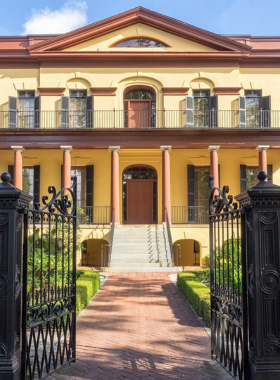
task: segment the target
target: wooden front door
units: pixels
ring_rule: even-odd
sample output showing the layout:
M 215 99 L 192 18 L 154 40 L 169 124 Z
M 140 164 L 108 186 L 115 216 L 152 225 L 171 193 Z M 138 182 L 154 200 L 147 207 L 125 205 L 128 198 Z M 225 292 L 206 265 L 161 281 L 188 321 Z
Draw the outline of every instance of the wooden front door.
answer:
M 153 224 L 153 180 L 146 180 L 142 179 L 140 180 L 127 180 L 127 224 Z
M 151 102 L 149 101 L 140 100 L 138 101 L 130 101 L 129 103 L 128 118 L 128 127 L 131 128 L 146 128 L 151 127 L 150 122 L 151 124 Z

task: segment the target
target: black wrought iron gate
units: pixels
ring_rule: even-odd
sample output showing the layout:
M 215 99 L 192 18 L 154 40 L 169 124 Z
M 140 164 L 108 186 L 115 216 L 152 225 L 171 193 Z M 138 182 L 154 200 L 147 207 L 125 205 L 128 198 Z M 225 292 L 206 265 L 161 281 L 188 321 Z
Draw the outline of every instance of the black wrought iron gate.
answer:
M 210 177 L 210 192 L 209 209 L 210 229 L 211 303 L 211 343 L 212 357 L 215 359 L 229 371 L 232 376 L 237 377 L 241 380 L 247 379 L 248 363 L 247 311 L 246 260 L 246 243 L 245 216 L 242 209 L 238 209 L 238 204 L 233 202 L 233 197 L 228 195 L 229 189 L 226 185 L 222 191 L 218 188 L 213 187 L 213 177 Z
M 36 204 L 31 208 L 25 210 L 24 219 L 23 277 L 22 346 L 22 378 L 30 380 L 42 378 L 53 372 L 62 365 L 75 361 L 76 349 L 76 227 L 76 180 L 74 177 L 72 188 L 63 189 L 56 193 L 56 189 L 51 186 L 48 191 L 52 198 L 49 202 L 47 195 L 42 198 L 43 206 L 40 210 L 40 205 Z

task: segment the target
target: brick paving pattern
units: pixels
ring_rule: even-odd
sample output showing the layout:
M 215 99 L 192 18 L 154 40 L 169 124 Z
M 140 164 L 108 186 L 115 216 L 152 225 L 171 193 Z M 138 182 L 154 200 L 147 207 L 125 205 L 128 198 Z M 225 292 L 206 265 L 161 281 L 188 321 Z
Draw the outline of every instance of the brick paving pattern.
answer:
M 210 339 L 178 291 L 172 283 L 166 273 L 123 273 L 119 274 L 110 274 L 105 284 L 86 311 L 82 315 L 77 326 L 77 363 L 62 368 L 48 378 L 77 380 L 90 379 L 102 380 L 119 379 L 185 379 L 206 380 L 204 379 L 227 380 L 233 379 L 219 364 L 210 359 Z

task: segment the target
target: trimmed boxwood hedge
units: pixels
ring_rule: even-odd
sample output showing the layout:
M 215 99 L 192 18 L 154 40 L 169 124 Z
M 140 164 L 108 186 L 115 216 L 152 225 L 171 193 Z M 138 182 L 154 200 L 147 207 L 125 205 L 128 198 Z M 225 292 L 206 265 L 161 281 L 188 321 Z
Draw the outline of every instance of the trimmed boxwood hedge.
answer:
M 210 289 L 205 285 L 201 282 L 201 278 L 204 278 L 205 273 L 200 273 L 206 271 L 192 271 L 190 272 L 179 272 L 177 276 L 177 285 L 179 290 L 181 291 L 198 315 L 202 317 L 208 327 L 210 325 L 211 314 L 210 309 Z
M 77 314 L 86 307 L 92 296 L 99 290 L 100 284 L 100 273 L 96 271 L 88 270 L 78 270 L 76 275 L 77 279 L 76 284 L 76 310 Z

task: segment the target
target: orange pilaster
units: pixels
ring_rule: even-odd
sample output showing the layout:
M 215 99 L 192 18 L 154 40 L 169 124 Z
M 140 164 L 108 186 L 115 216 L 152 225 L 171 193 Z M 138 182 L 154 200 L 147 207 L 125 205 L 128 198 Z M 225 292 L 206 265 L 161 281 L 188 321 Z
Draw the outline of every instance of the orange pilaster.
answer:
M 63 188 L 70 188 L 71 186 L 71 154 L 72 146 L 60 146 L 60 147 L 63 151 Z
M 114 211 L 114 219 L 115 223 L 120 223 L 120 214 L 119 193 L 119 154 L 118 152 L 120 148 L 119 146 L 110 146 L 109 149 L 111 152 L 111 206 L 112 216 Z
M 170 178 L 170 154 L 171 146 L 161 146 L 162 154 L 162 221 L 165 222 L 167 221 L 166 213 L 167 211 L 169 222 L 171 222 L 171 199 Z
M 22 172 L 23 165 L 22 162 L 22 152 L 24 148 L 21 146 L 14 146 L 10 147 L 14 150 L 14 186 L 17 188 L 21 190 L 23 189 Z

